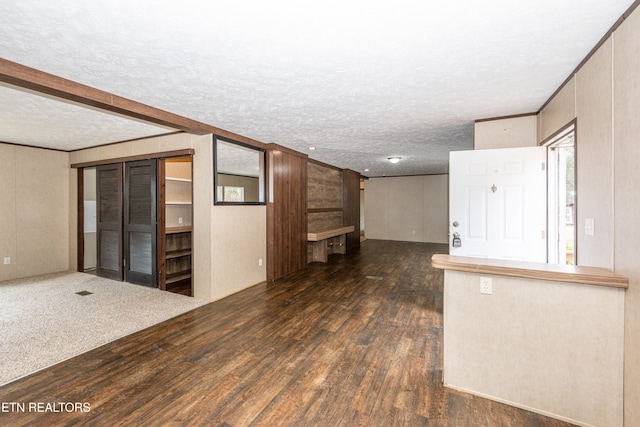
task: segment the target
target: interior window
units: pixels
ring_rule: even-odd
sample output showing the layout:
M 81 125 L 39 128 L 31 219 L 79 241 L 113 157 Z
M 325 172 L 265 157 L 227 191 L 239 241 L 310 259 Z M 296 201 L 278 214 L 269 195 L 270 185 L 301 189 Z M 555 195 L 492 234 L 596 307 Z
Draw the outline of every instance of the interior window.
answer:
M 265 150 L 235 141 L 215 136 L 214 141 L 214 204 L 219 205 L 223 204 L 230 205 L 258 205 L 265 204 Z

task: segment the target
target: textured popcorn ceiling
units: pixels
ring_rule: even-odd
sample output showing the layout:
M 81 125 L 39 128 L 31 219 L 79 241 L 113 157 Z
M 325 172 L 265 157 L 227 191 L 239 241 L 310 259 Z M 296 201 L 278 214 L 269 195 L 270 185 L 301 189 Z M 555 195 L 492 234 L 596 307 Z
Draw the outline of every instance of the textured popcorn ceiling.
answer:
M 170 133 L 176 130 L 92 109 L 20 89 L 0 83 L 0 141 L 49 148 L 71 150 L 154 135 Z
M 524 1 L 503 0 L 393 1 L 326 1 L 67 0 L 3 0 L 0 4 L 0 57 L 266 142 L 275 142 L 310 154 L 312 158 L 374 176 L 447 172 L 448 151 L 472 148 L 474 119 L 537 111 L 629 6 L 633 0 L 546 0 Z M 73 129 L 67 129 L 65 138 L 43 138 L 41 143 L 67 149 L 92 145 L 81 128 L 77 139 L 73 139 Z M 385 160 L 390 156 L 401 156 L 403 161 L 393 166 Z M 128 125 L 113 123 L 105 127 L 123 130 Z M 57 121 L 45 124 L 55 130 Z M 1 115 L 10 107 L 3 102 Z

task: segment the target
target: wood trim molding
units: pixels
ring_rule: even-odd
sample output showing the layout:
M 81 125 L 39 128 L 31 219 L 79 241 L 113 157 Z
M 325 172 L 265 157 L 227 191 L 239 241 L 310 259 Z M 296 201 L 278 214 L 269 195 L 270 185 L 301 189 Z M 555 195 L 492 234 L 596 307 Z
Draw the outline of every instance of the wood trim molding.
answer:
M 186 133 L 182 131 L 174 131 L 176 132 L 171 132 L 153 135 L 151 135 L 135 138 L 107 143 L 93 146 L 81 148 L 65 151 L 71 153 L 99 147 L 104 147 L 131 142 L 150 139 L 155 138 L 159 138 L 168 136 L 173 135 Z
M 12 142 L 0 141 L 0 144 L 5 144 L 14 146 L 21 147 L 29 148 L 46 150 L 60 152 L 64 153 L 69 151 L 46 147 L 42 147 L 25 144 L 16 143 Z
M 79 83 L 0 58 L 0 81 L 24 88 L 70 101 L 153 123 L 160 125 L 182 130 L 189 133 L 202 135 L 212 133 L 216 130 L 214 127 L 162 110 L 125 98 Z
M 221 129 L 216 128 L 216 130 L 214 133 L 214 137 L 220 137 L 232 140 L 236 142 L 240 142 L 258 148 L 266 150 L 269 145 L 251 138 L 245 137 L 241 135 Z
M 495 117 L 479 119 L 475 120 L 475 124 L 476 123 L 491 121 L 510 119 L 533 116 L 537 116 L 539 112 L 530 112 L 532 113 L 527 113 L 511 115 Z
M 157 159 L 176 157 L 181 157 L 192 156 L 196 153 L 194 149 L 185 149 L 181 150 L 176 150 L 156 153 L 152 153 L 132 156 L 108 159 L 72 164 L 70 168 L 83 168 L 115 163 L 120 163 L 140 160 Z
M 432 258 L 432 267 L 440 269 L 484 274 L 488 274 L 553 281 L 602 286 L 627 289 L 629 284 L 629 278 L 614 273 L 603 268 L 527 262 L 469 257 L 439 254 L 434 254 Z

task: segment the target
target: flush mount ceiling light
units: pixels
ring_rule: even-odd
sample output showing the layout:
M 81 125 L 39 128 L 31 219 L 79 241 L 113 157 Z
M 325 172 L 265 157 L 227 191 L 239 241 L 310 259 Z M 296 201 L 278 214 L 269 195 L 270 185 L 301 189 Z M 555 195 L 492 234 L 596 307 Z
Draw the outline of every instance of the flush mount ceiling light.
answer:
M 315 146 L 311 146 L 310 145 L 309 150 L 312 151 L 316 150 L 316 147 Z
M 389 157 L 388 159 L 391 163 L 395 164 L 399 162 L 401 159 L 401 157 L 393 156 L 395 157 Z

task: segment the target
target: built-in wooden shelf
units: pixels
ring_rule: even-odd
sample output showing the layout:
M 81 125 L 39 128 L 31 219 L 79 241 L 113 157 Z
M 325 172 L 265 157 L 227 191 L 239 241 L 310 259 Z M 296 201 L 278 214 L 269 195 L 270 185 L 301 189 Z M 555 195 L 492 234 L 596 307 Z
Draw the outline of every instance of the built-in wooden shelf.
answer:
M 610 271 L 604 268 L 528 262 L 481 258 L 439 254 L 434 254 L 432 258 L 432 266 L 441 269 L 486 274 L 490 274 L 543 280 L 585 284 L 628 289 L 629 282 L 628 278 Z
M 170 234 L 179 233 L 190 232 L 192 231 L 192 227 L 190 226 L 185 226 L 183 227 L 172 227 L 168 228 L 165 230 L 165 234 Z
M 171 251 L 167 252 L 165 258 L 168 259 L 178 258 L 183 256 L 187 256 L 191 255 L 191 249 L 183 249 L 185 250 L 181 250 Z
M 355 227 L 353 226 L 344 227 L 320 232 L 307 233 L 308 236 L 307 241 L 319 241 L 344 234 L 346 234 L 354 231 Z
M 192 231 L 193 203 L 192 159 L 188 158 L 168 159 L 161 164 L 159 178 L 165 184 L 161 187 L 163 191 L 160 196 L 162 216 L 159 224 L 162 229 L 160 233 L 162 242 L 159 251 L 159 287 L 164 290 L 191 296 L 193 292 L 192 268 L 193 262 L 193 235 Z
M 185 271 L 175 274 L 167 274 L 165 283 L 168 285 L 170 284 L 179 282 L 184 280 L 191 279 L 191 270 L 187 270 L 189 271 Z

